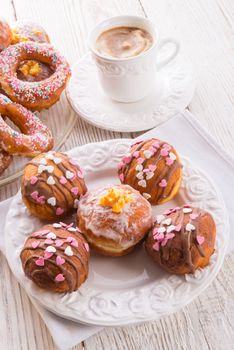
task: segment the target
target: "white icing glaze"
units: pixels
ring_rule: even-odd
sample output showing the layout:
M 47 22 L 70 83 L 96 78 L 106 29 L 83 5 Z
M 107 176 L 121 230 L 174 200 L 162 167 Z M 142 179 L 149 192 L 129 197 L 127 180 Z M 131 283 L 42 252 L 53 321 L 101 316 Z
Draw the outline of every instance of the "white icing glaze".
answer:
M 127 185 L 116 185 L 116 187 L 126 188 L 131 191 L 132 200 L 124 205 L 121 213 L 113 213 L 111 206 L 104 206 L 100 205 L 100 198 L 107 194 L 109 188 L 114 186 L 108 186 L 92 191 L 87 194 L 80 200 L 78 212 L 84 221 L 85 229 L 92 231 L 93 234 L 97 236 L 101 236 L 117 241 L 123 245 L 131 239 L 131 237 L 133 242 L 137 233 L 138 234 L 140 228 L 149 227 L 152 219 L 152 211 L 151 206 L 147 200 L 140 195 L 138 191 L 136 191 Z M 141 206 L 144 206 L 145 217 L 143 217 L 135 214 L 141 210 Z M 129 218 L 134 216 L 135 221 L 129 224 Z

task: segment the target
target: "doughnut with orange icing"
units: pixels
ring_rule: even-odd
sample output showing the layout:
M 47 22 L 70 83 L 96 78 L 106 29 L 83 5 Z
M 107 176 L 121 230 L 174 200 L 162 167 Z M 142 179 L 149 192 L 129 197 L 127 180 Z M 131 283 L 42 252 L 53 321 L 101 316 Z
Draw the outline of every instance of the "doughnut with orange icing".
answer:
M 31 41 L 41 43 L 50 43 L 50 40 L 48 35 L 42 26 L 32 23 L 18 23 L 12 30 L 12 39 L 11 44 L 16 44 L 20 42 Z
M 141 241 L 152 226 L 152 210 L 150 204 L 145 198 L 141 196 L 139 192 L 127 185 L 113 185 L 91 191 L 81 198 L 78 207 L 77 215 L 78 225 L 82 233 L 93 248 L 101 254 L 109 256 L 120 256 L 125 255 L 132 251 L 136 245 Z
M 72 292 L 77 290 L 86 279 L 88 275 L 89 251 L 89 245 L 80 233 L 80 231 L 72 225 L 67 225 L 61 222 L 45 226 L 30 235 L 27 239 L 21 252 L 20 257 L 25 274 L 38 286 L 46 290 L 59 293 Z
M 65 154 L 57 152 L 49 152 L 47 153 L 42 153 L 26 165 L 22 179 L 21 187 L 22 197 L 24 202 L 31 214 L 36 216 L 41 219 L 50 221 L 59 219 L 66 216 L 71 213 L 76 211 L 80 197 L 87 191 L 82 171 L 76 161 Z
M 186 204 L 183 208 L 177 207 L 168 210 L 162 215 L 157 216 L 156 221 L 147 238 L 145 244 L 145 248 L 154 261 L 170 273 L 182 275 L 180 274 L 194 273 L 196 269 L 200 267 L 203 268 L 209 263 L 209 260 L 214 251 L 214 247 L 216 235 L 216 226 L 211 214 L 201 209 L 191 207 Z
M 176 195 L 179 189 L 182 177 L 182 167 L 179 156 L 174 147 L 168 144 L 167 142 L 152 138 L 148 140 L 138 142 L 132 145 L 129 153 L 124 156 L 118 166 L 118 173 L 120 181 L 131 186 L 140 192 L 151 204 L 161 204 L 170 200 Z
M 53 138 L 50 131 L 33 113 L 22 106 L 13 102 L 7 97 L 0 94 L 0 147 L 8 153 L 12 154 L 21 155 L 34 156 L 44 151 L 50 150 L 53 146 Z M 22 133 L 19 132 L 11 128 L 4 120 L 1 115 L 6 116 L 20 129 Z
M 4 20 L 0 19 L 0 52 L 9 46 L 11 43 L 12 36 L 10 27 L 9 26 Z
M 22 42 L 18 44 L 9 46 L 8 48 L 3 51 L 0 57 L 0 82 L 3 89 L 6 93 L 13 101 L 21 104 L 27 108 L 33 110 L 40 110 L 44 108 L 48 108 L 56 102 L 58 101 L 62 92 L 65 88 L 70 77 L 71 73 L 69 65 L 65 58 L 61 55 L 49 44 L 42 44 L 29 41 L 27 42 Z M 20 80 L 17 76 L 16 72 L 21 63 L 28 60 L 37 61 L 49 65 L 53 72 L 53 74 L 49 77 L 40 81 L 29 82 Z

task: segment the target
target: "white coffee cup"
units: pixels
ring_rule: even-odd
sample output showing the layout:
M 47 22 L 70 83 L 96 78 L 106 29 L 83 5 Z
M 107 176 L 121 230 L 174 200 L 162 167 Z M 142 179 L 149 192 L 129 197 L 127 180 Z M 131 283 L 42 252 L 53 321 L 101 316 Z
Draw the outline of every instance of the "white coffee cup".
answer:
M 112 17 L 98 24 L 92 31 L 89 38 L 89 47 L 97 66 L 102 87 L 106 94 L 113 99 L 120 102 L 134 102 L 143 98 L 151 92 L 157 78 L 157 71 L 170 62 L 178 54 L 179 48 L 179 44 L 174 38 L 167 38 L 160 40 L 159 33 L 152 21 L 145 18 L 136 16 L 118 16 L 116 17 Z M 153 45 L 147 50 L 136 56 L 125 58 L 116 58 L 103 56 L 96 49 L 96 43 L 97 39 L 102 32 L 117 26 L 122 26 L 137 27 L 145 30 L 149 32 L 153 38 Z M 171 52 L 165 57 L 159 61 L 158 55 L 159 51 L 167 44 L 173 44 Z

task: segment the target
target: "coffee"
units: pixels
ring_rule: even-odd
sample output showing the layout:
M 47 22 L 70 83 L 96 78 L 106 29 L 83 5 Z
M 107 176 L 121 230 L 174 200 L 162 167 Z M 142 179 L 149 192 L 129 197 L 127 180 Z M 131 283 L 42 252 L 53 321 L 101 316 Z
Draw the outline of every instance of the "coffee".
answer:
M 96 41 L 96 50 L 103 56 L 114 58 L 127 58 L 137 56 L 146 51 L 153 45 L 153 38 L 150 33 L 143 29 L 135 27 L 119 26 L 120 27 L 115 27 L 105 31 L 100 34 Z

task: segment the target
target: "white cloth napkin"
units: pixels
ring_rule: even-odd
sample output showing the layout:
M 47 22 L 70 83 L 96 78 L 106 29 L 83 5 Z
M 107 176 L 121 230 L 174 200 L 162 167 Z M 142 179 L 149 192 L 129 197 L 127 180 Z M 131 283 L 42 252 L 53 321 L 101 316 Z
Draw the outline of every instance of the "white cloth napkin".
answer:
M 146 139 L 152 137 L 156 137 L 165 140 L 174 145 L 178 152 L 189 158 L 207 173 L 214 180 L 221 191 L 227 208 L 229 213 L 231 227 L 234 227 L 234 198 L 233 194 L 234 184 L 234 161 L 200 126 L 192 114 L 186 111 L 179 114 L 152 130 L 137 138 L 138 139 Z M 43 319 L 49 330 L 57 347 L 62 350 L 68 349 L 86 339 L 103 328 L 96 326 L 87 326 L 67 320 L 55 315 L 45 309 L 37 302 L 31 298 L 30 299 Z M 4 234 L 3 229 L 6 215 L 12 199 L 9 199 L 0 203 L 0 220 L 1 224 L 0 233 L 0 248 L 4 254 Z M 229 252 L 234 249 L 234 239 L 230 239 Z

